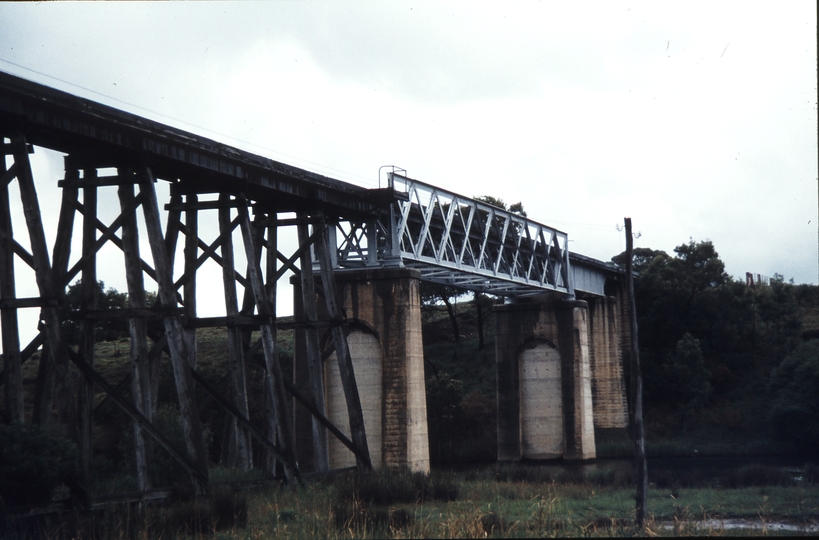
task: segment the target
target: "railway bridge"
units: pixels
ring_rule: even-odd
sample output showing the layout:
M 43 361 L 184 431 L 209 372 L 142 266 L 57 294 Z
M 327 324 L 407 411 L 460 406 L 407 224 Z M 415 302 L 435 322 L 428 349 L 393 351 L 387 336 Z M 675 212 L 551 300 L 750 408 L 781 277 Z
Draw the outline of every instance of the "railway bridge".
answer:
M 429 470 L 419 283 L 429 281 L 503 297 L 506 302 L 497 308 L 498 459 L 594 458 L 594 427 L 624 427 L 628 419 L 623 373 L 627 336 L 623 273 L 616 266 L 570 252 L 566 233 L 516 214 L 409 178 L 404 170 L 391 168 L 385 188 L 367 189 L 274 161 L 206 138 L 0 72 L 0 289 L 3 371 L 2 421 L 45 425 L 78 443 L 84 485 L 89 484 L 95 411 L 103 403 L 114 402 L 131 418 L 138 487 L 150 489 L 148 440 L 162 447 L 187 470 L 197 492 L 208 491 L 208 465 L 198 400 L 207 399 L 225 409 L 230 462 L 241 469 L 260 467 L 298 483 L 301 473 L 350 466 L 363 468 L 405 465 L 424 472 Z M 130 371 L 121 381 L 106 380 L 95 363 L 98 324 L 109 319 L 128 320 Z M 213 386 L 197 370 L 197 329 L 222 326 L 228 335 L 224 385 Z M 162 364 L 171 366 L 185 449 L 176 447 L 154 426 Z M 95 290 L 102 264 L 124 275 L 129 299 L 127 309 L 101 309 Z M 42 148 L 61 153 L 65 175 L 54 185 L 34 178 L 30 155 Z M 215 295 L 200 275 L 208 265 L 220 268 L 224 309 L 221 316 L 199 316 L 196 303 Z M 248 400 L 249 363 L 258 361 L 264 374 L 264 419 L 250 419 Z M 294 287 L 295 323 L 276 319 L 277 282 L 289 278 Z M 284 329 L 296 332 L 295 361 L 281 362 L 276 333 Z M 61 200 L 55 230 L 46 231 L 40 201 Z M 24 392 L 22 365 L 38 362 L 36 389 Z M 39 310 L 37 329 L 19 327 L 23 310 Z M 69 307 L 65 291 L 80 279 L 81 305 Z M 36 296 L 17 296 L 22 283 L 36 283 Z M 148 304 L 145 279 L 155 282 L 156 302 Z M 281 235 L 295 229 L 296 246 L 289 251 Z M 123 256 L 116 260 L 100 254 L 112 244 Z M 79 330 L 72 341 L 66 335 L 66 321 Z M 216 227 L 216 238 L 202 238 Z

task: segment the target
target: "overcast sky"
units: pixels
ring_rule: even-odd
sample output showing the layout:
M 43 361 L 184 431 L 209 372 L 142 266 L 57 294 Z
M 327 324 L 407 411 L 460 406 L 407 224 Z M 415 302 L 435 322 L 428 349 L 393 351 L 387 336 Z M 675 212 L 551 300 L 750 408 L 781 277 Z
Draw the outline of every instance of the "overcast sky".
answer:
M 817 283 L 817 140 L 816 1 L 783 2 L 405 2 L 325 1 L 226 3 L 0 3 L 0 70 L 167 123 L 274 159 L 368 187 L 377 187 L 379 166 L 393 164 L 405 168 L 410 177 L 468 196 L 491 195 L 510 203 L 521 201 L 530 217 L 568 232 L 571 250 L 606 261 L 624 249 L 622 219 L 629 215 L 640 234 L 635 246 L 668 251 L 690 239 L 713 241 L 731 276 L 743 279 L 746 271 L 794 279 L 798 283 Z M 63 176 L 59 159 L 38 166 L 55 180 Z

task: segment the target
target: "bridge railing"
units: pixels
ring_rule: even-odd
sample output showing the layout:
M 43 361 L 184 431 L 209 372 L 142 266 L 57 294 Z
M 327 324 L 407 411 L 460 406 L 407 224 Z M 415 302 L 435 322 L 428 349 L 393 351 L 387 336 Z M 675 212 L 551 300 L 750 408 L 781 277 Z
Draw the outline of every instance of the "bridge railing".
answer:
M 375 219 L 368 222 L 346 222 L 337 226 L 337 265 L 343 267 L 370 266 L 402 266 L 420 269 L 425 280 L 505 296 L 515 296 L 551 290 L 573 295 L 574 289 L 570 278 L 567 234 L 563 232 L 494 206 L 423 183 L 395 173 L 389 173 L 389 184 L 401 197 Z

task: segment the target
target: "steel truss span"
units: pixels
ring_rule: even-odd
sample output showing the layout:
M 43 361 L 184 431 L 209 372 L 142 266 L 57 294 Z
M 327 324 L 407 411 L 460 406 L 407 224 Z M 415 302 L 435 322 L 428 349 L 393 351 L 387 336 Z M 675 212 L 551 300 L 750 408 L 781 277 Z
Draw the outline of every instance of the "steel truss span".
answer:
M 574 289 L 571 277 L 567 234 L 509 211 L 423 183 L 395 173 L 389 173 L 389 185 L 398 195 L 388 209 L 382 209 L 373 220 L 337 223 L 338 266 L 350 268 L 364 266 L 402 266 L 421 270 L 423 280 L 506 297 L 516 297 L 552 291 L 574 296 Z

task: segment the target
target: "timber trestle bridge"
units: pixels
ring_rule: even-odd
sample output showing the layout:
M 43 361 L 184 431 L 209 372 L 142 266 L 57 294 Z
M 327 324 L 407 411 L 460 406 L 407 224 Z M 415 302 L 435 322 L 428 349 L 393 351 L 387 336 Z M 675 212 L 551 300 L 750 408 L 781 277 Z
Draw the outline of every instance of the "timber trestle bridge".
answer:
M 561 354 L 564 376 L 574 381 L 575 394 L 559 397 L 561 425 L 580 422 L 568 408 L 591 402 L 589 368 L 577 359 L 592 349 L 605 349 L 609 363 L 622 365 L 621 328 L 605 317 L 606 346 L 571 344 L 564 329 L 577 326 L 581 304 L 617 296 L 621 273 L 615 266 L 570 253 L 566 233 L 507 211 L 409 178 L 393 168 L 386 188 L 367 189 L 277 162 L 162 124 L 0 72 L 0 134 L 4 158 L 0 163 L 0 306 L 2 334 L 3 422 L 48 424 L 78 445 L 82 472 L 76 491 L 90 484 L 95 397 L 102 392 L 132 419 L 138 489 L 150 491 L 148 440 L 162 447 L 188 472 L 197 493 L 208 492 L 208 463 L 196 392 L 219 404 L 229 417 L 232 465 L 244 469 L 253 468 L 253 440 L 264 469 L 296 484 L 304 470 L 324 471 L 349 464 L 364 468 L 406 464 L 417 470 L 429 470 L 418 282 L 424 280 L 505 297 L 520 306 L 551 305 L 519 340 L 532 350 L 544 343 Z M 498 361 L 499 459 L 547 455 L 527 432 L 524 357 Z M 96 327 L 104 319 L 128 320 L 130 373 L 123 381 L 108 382 L 95 368 Z M 196 371 L 197 328 L 227 327 L 228 393 L 224 395 Z M 184 449 L 175 447 L 154 425 L 161 362 L 170 361 L 184 436 Z M 126 309 L 100 310 L 97 288 L 100 250 L 113 243 L 123 254 L 118 268 L 127 283 L 128 304 Z M 196 305 L 206 293 L 196 275 L 205 262 L 221 267 L 225 315 L 200 318 Z M 64 154 L 64 177 L 46 194 L 36 188 L 29 155 L 39 147 Z M 261 362 L 264 372 L 264 420 L 250 421 L 247 382 L 250 361 Z M 560 428 L 559 454 L 589 458 L 588 426 Z M 277 281 L 288 276 L 294 285 L 295 323 L 282 324 L 276 317 Z M 296 329 L 296 359 L 293 366 L 280 365 L 276 331 L 284 327 Z M 45 231 L 40 197 L 57 198 L 61 201 L 56 231 Z M 38 379 L 33 396 L 25 396 L 21 366 L 39 356 Z M 19 310 L 40 309 L 38 329 L 19 329 Z M 291 253 L 279 242 L 279 231 L 295 227 L 299 246 Z M 81 305 L 70 310 L 66 300 L 67 287 L 80 279 Z M 218 222 L 218 236 L 209 242 L 199 237 L 203 221 Z M 614 411 L 611 422 L 622 424 L 624 401 L 615 387 Z M 101 201 L 116 201 L 117 215 L 104 223 Z M 18 298 L 19 284 L 35 282 L 39 295 Z M 148 304 L 144 276 L 155 282 L 156 302 Z M 549 313 L 556 313 L 554 327 L 563 338 L 547 336 Z M 71 344 L 65 335 L 67 320 L 79 329 Z M 82 249 L 70 251 L 75 234 Z M 615 368 L 609 387 L 623 375 Z

